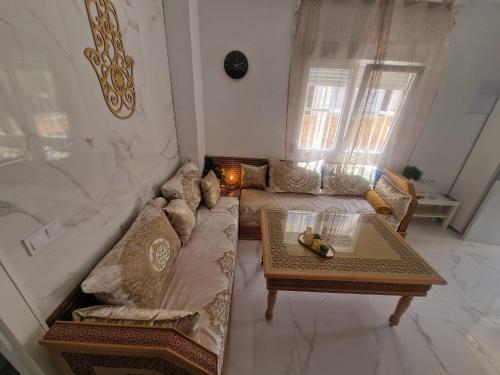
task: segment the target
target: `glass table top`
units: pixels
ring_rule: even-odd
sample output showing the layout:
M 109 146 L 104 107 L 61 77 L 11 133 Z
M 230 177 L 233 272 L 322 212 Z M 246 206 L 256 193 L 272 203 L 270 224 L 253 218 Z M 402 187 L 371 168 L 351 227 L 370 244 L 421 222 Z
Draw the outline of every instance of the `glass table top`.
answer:
M 410 246 L 410 245 L 377 214 L 343 214 L 273 210 L 262 209 L 262 219 L 265 277 L 286 277 L 290 275 L 301 278 L 311 278 L 335 280 L 357 280 L 379 282 L 396 282 L 442 284 L 446 283 Z M 297 237 L 309 227 L 334 247 L 335 257 L 328 259 L 320 257 L 300 244 Z

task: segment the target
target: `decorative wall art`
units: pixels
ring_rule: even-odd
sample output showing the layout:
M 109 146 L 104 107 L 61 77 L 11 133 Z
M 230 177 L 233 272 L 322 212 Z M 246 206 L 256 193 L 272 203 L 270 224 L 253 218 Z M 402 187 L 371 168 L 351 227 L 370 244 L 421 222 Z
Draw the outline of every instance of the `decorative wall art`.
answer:
M 98 77 L 104 98 L 108 107 L 115 116 L 122 119 L 129 118 L 135 110 L 136 104 L 136 97 L 134 85 L 133 72 L 134 61 L 132 57 L 126 54 L 124 48 L 118 19 L 116 10 L 111 0 L 85 0 L 86 7 L 95 45 L 95 49 L 90 47 L 85 49 L 84 53 L 92 65 Z

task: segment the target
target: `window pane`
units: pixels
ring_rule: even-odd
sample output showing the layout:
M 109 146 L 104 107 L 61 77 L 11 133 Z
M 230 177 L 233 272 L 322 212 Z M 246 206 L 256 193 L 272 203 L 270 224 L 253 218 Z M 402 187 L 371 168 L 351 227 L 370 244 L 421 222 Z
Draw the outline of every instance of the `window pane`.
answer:
M 325 150 L 333 148 L 342 116 L 351 74 L 351 70 L 338 69 L 311 68 L 309 74 L 308 89 L 306 95 L 306 100 L 302 124 L 299 141 L 299 148 L 304 149 L 312 149 Z
M 402 72 L 380 71 L 372 70 L 368 79 L 368 83 L 369 87 L 365 90 L 364 96 L 356 115 L 354 126 L 359 129 L 354 150 L 355 152 L 364 153 L 382 153 L 388 140 L 398 112 L 404 100 L 406 94 L 416 74 L 412 72 Z

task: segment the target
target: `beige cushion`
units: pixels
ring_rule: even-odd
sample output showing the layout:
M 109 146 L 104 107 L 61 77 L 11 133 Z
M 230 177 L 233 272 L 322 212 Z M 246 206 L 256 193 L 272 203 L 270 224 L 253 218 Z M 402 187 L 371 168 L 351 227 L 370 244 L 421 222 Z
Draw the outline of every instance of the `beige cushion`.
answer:
M 186 162 L 179 168 L 174 177 L 169 180 L 161 186 L 161 193 L 167 200 L 180 199 L 184 199 L 192 211 L 195 212 L 201 201 L 201 193 L 200 188 L 201 172 L 194 162 Z
M 200 313 L 200 320 L 195 328 L 188 336 L 193 339 L 205 348 L 219 355 L 219 368 L 223 361 L 224 349 L 228 330 L 232 291 L 235 268 L 235 260 L 238 237 L 238 198 L 222 196 L 214 208 L 209 209 L 203 205 L 198 210 L 198 221 L 189 241 L 182 249 L 177 260 L 174 272 L 160 308 L 167 309 L 190 311 L 196 311 Z
M 177 256 L 181 243 L 161 207 L 151 200 L 146 205 L 127 232 L 94 268 L 81 285 L 83 292 L 93 294 L 102 302 L 107 304 L 132 305 L 140 307 L 153 308 L 157 307 L 159 300 L 166 285 L 166 279 L 171 267 Z
M 242 163 L 241 164 L 241 173 L 242 171 L 241 180 L 241 188 L 253 188 L 263 190 L 266 188 L 266 176 L 268 165 L 260 166 L 254 166 Z
M 299 163 L 291 161 L 269 160 L 269 186 L 267 190 L 270 192 L 287 192 L 302 193 L 319 194 L 321 185 L 321 177 L 319 171 L 313 168 L 317 165 L 314 163 Z
M 160 196 L 153 199 L 153 200 L 158 206 L 162 207 L 162 208 L 167 206 L 168 202 L 164 197 Z
M 345 196 L 317 195 L 293 193 L 271 193 L 264 191 L 253 189 L 242 189 L 240 197 L 239 225 L 247 227 L 260 227 L 260 212 L 262 208 L 289 210 L 302 210 L 318 212 L 353 213 L 375 213 L 374 209 L 364 197 L 354 196 Z
M 329 195 L 352 195 L 363 196 L 370 188 L 370 182 L 363 177 L 359 175 L 344 172 L 338 164 L 330 163 L 326 163 L 324 168 L 323 177 L 323 193 Z
M 391 206 L 395 220 L 398 221 L 391 224 L 394 226 L 399 226 L 399 224 L 406 214 L 408 208 L 410 204 L 412 199 L 411 195 L 401 190 L 393 184 L 387 177 L 383 175 L 379 180 L 376 185 L 374 189 L 383 200 Z
M 164 209 L 182 244 L 184 244 L 188 241 L 192 231 L 195 225 L 196 220 L 193 212 L 184 200 L 180 199 L 174 199 L 168 203 L 168 205 Z
M 210 208 L 214 207 L 220 198 L 221 192 L 220 181 L 212 170 L 201 180 L 201 187 L 203 194 L 203 198 L 207 207 Z
M 157 309 L 147 309 L 123 306 L 100 305 L 77 309 L 73 311 L 72 315 L 73 321 L 77 322 L 92 323 L 115 324 L 134 325 L 174 328 L 183 333 L 189 333 L 195 326 L 199 320 L 200 316 L 198 312 Z

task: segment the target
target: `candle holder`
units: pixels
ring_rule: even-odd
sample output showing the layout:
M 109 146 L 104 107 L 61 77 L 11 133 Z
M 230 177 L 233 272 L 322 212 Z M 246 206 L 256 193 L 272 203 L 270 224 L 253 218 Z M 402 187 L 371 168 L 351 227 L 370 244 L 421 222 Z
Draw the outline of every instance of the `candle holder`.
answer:
M 236 187 L 236 176 L 234 172 L 235 171 L 229 171 L 225 179 L 227 189 L 234 190 Z

